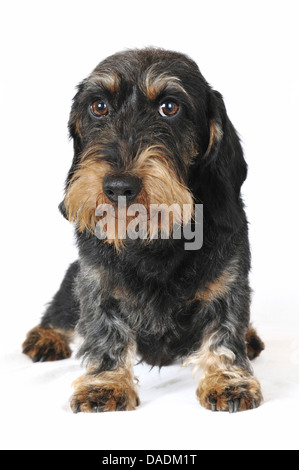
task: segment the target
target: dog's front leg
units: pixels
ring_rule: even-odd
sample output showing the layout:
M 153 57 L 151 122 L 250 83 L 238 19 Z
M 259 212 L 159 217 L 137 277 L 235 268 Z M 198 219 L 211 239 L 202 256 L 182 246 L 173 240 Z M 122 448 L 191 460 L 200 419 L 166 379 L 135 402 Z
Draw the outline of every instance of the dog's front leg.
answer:
M 135 348 L 131 345 L 129 345 L 119 366 L 114 370 L 99 372 L 96 366 L 90 366 L 86 374 L 79 378 L 73 383 L 74 393 L 71 399 L 71 407 L 74 413 L 82 412 L 93 413 L 111 411 L 118 411 L 133 410 L 140 404 L 136 384 L 137 380 L 134 378 L 133 365 L 135 357 Z
M 226 325 L 215 330 L 206 332 L 202 345 L 198 352 L 187 359 L 186 364 L 194 364 L 195 369 L 203 369 L 203 374 L 198 382 L 197 393 L 197 397 L 202 406 L 213 411 L 228 411 L 232 413 L 258 407 L 261 403 L 263 399 L 259 381 L 254 377 L 252 371 L 246 351 L 245 338 L 241 335 L 237 335 L 232 325 Z
M 87 323 L 81 321 L 78 327 L 85 328 L 84 340 L 80 352 L 86 359 L 88 366 L 87 373 L 73 382 L 74 393 L 71 399 L 71 407 L 74 413 L 83 412 L 95 413 L 96 412 L 134 410 L 139 404 L 136 382 L 133 368 L 136 356 L 136 346 L 128 331 L 126 326 L 115 314 L 111 309 L 108 314 L 107 306 L 97 312 L 93 321 L 89 319 Z
M 76 295 L 79 300 L 81 313 L 79 322 L 77 326 L 77 331 L 83 340 L 78 355 L 82 357 L 87 365 L 87 373 L 73 383 L 74 393 L 71 399 L 71 407 L 74 412 L 94 412 L 128 410 L 134 410 L 139 404 L 136 382 L 133 369 L 136 356 L 136 346 L 134 334 L 123 318 L 119 301 L 115 297 L 103 271 L 86 266 L 82 263 L 76 287 Z

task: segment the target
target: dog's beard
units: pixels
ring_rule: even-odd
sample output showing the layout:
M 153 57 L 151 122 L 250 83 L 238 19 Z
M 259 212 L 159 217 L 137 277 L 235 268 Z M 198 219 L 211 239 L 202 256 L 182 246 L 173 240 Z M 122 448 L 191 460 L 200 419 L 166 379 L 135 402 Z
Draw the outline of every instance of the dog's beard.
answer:
M 193 198 L 188 188 L 179 180 L 175 171 L 165 153 L 165 149 L 160 146 L 151 146 L 140 152 L 134 160 L 126 164 L 125 172 L 139 178 L 143 183 L 142 189 L 134 203 L 121 208 L 116 204 L 111 203 L 102 189 L 105 177 L 115 171 L 109 162 L 100 159 L 99 154 L 96 158 L 92 152 L 86 153 L 73 176 L 66 191 L 65 206 L 68 219 L 76 224 L 79 232 L 86 230 L 103 238 L 103 230 L 106 234 L 105 239 L 106 243 L 113 243 L 118 250 L 125 245 L 127 239 L 133 238 L 128 236 L 128 232 L 132 234 L 135 225 L 135 232 L 139 233 L 139 238 L 148 243 L 154 239 L 171 237 L 174 229 L 187 223 L 193 216 Z M 106 214 L 99 215 L 103 207 L 107 208 Z M 102 223 L 105 217 L 106 224 Z

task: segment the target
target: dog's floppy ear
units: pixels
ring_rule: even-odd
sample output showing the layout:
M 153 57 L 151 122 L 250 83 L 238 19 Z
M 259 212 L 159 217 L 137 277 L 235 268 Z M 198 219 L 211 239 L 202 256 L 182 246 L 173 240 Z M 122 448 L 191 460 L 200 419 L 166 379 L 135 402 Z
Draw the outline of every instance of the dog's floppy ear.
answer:
M 241 187 L 247 176 L 247 165 L 244 159 L 243 152 L 240 141 L 236 131 L 228 117 L 222 96 L 216 91 L 210 90 L 209 97 L 208 109 L 209 131 L 208 146 L 204 154 L 200 160 L 199 169 L 199 176 L 197 172 L 197 185 L 199 197 L 203 202 L 205 213 L 219 229 L 228 233 L 236 231 L 244 219 L 244 214 L 242 201 L 240 195 Z
M 66 180 L 65 186 L 65 190 L 66 190 L 73 175 L 77 164 L 79 161 L 83 145 L 82 140 L 82 135 L 81 126 L 82 124 L 79 112 L 79 97 L 82 87 L 82 83 L 78 88 L 78 92 L 74 98 L 69 120 L 68 127 L 69 131 L 69 135 L 73 142 L 74 154 L 73 161 Z M 58 206 L 61 213 L 64 217 L 68 220 L 67 212 L 65 206 L 64 199 Z
M 79 157 L 82 150 L 83 143 L 82 142 L 82 119 L 80 113 L 80 97 L 83 90 L 83 82 L 78 86 L 78 90 L 73 100 L 73 104 L 72 106 L 68 124 L 69 133 L 70 137 L 73 141 L 74 151 L 74 160 L 76 161 Z
M 209 106 L 210 139 L 208 148 L 206 152 L 205 157 L 209 163 L 218 159 L 219 167 L 220 171 L 223 165 L 227 170 L 230 181 L 237 195 L 240 195 L 241 187 L 247 176 L 247 165 L 244 158 L 241 143 L 236 131 L 227 114 L 224 102 L 221 94 L 216 91 L 211 91 L 210 95 Z

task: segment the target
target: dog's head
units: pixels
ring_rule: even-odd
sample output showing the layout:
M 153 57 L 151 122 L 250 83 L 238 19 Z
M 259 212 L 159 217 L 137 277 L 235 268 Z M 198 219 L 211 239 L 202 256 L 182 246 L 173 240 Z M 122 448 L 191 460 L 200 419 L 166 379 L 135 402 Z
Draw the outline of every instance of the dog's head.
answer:
M 239 226 L 241 216 L 240 188 L 246 177 L 247 169 L 238 137 L 227 115 L 221 95 L 211 89 L 194 62 L 183 54 L 156 49 L 145 49 L 122 52 L 112 56 L 100 63 L 90 76 L 80 84 L 74 100 L 69 123 L 70 134 L 74 143 L 74 159 L 67 178 L 65 199 L 60 208 L 69 221 L 76 222 L 78 231 L 88 230 L 94 232 L 97 221 L 96 208 L 102 204 L 111 204 L 116 206 L 119 196 L 125 196 L 128 204 L 141 204 L 148 209 L 151 204 L 182 207 L 203 202 L 205 214 L 211 222 L 220 229 L 232 232 Z M 173 213 L 173 222 L 181 222 L 181 210 Z

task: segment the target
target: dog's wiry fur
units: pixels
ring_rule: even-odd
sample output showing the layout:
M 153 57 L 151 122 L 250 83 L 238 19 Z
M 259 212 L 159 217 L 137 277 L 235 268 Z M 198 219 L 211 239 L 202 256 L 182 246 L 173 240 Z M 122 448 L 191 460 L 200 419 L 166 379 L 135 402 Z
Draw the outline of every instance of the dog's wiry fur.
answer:
M 240 191 L 247 174 L 247 168 L 238 136 L 228 117 L 221 95 L 210 87 L 193 61 L 182 54 L 158 49 L 143 49 L 119 53 L 105 60 L 79 85 L 70 116 L 69 127 L 74 144 L 74 159 L 66 181 L 65 198 L 59 209 L 75 225 L 80 258 L 69 269 L 60 289 L 47 310 L 38 328 L 29 332 L 23 351 L 36 360 L 55 360 L 54 336 L 60 346 L 56 346 L 56 360 L 70 356 L 67 348 L 61 354 L 61 343 L 70 341 L 68 334 L 76 328 L 82 340 L 79 355 L 83 357 L 87 366 L 87 373 L 75 382 L 71 406 L 75 412 L 86 412 L 134 409 L 139 403 L 133 369 L 135 355 L 150 364 L 161 367 L 181 359 L 204 372 L 198 383 L 197 395 L 201 404 L 209 409 L 229 411 L 245 410 L 261 405 L 262 395 L 258 381 L 253 377 L 248 355 L 254 359 L 265 347 L 253 329 L 249 329 L 250 313 L 250 289 L 248 279 L 250 260 L 247 222 Z M 144 240 L 119 240 L 116 232 L 115 239 L 99 240 L 95 235 L 97 205 L 110 202 L 103 188 L 104 179 L 111 175 L 116 178 L 127 174 L 142 181 L 142 188 L 134 202 L 149 208 L 149 204 L 187 204 L 202 203 L 204 207 L 204 246 L 196 252 L 184 250 L 184 240 L 154 238 L 149 236 Z M 109 112 L 100 118 L 92 114 L 89 106 L 101 99 L 108 107 Z M 158 111 L 165 101 L 178 104 L 178 112 L 172 116 L 164 116 Z M 173 214 L 173 222 L 182 223 L 181 215 Z M 51 349 L 47 348 L 47 339 L 53 343 Z

